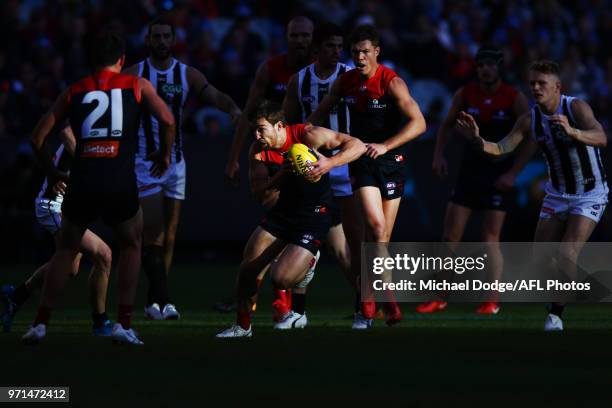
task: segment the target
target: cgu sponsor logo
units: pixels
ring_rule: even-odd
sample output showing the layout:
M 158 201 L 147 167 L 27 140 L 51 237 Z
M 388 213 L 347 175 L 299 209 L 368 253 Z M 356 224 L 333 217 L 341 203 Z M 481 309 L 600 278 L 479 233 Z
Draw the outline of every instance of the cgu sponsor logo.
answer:
M 114 158 L 118 155 L 119 145 L 119 141 L 100 141 L 98 142 L 88 142 L 83 145 L 81 153 L 81 158 Z

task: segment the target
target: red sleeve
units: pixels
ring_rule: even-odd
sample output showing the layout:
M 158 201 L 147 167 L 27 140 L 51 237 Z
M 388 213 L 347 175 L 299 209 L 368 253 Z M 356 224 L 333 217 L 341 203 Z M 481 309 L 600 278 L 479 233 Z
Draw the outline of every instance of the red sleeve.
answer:
M 141 103 L 142 95 L 142 94 L 139 83 L 139 79 L 138 77 L 134 77 L 133 91 L 134 91 L 135 96 L 136 100 L 139 104 Z

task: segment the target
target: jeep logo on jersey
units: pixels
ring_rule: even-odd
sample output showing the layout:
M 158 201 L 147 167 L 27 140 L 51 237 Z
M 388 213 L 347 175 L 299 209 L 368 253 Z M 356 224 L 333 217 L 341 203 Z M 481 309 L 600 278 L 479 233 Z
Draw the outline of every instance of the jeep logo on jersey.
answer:
M 99 141 L 95 142 L 90 142 L 84 143 L 82 148 L 81 155 L 82 158 L 113 158 L 118 155 L 119 143 L 118 141 Z
M 163 99 L 167 103 L 172 103 L 176 97 L 182 94 L 183 90 L 182 85 L 180 84 L 164 83 L 160 83 L 159 86 L 159 90 L 158 92 Z

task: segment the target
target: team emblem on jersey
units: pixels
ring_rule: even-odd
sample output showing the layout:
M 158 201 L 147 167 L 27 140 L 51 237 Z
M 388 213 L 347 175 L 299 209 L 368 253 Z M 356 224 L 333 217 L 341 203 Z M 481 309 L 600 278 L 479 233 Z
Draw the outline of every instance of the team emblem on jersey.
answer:
M 158 93 L 166 103 L 170 104 L 174 102 L 175 98 L 176 98 L 182 95 L 183 89 L 181 84 L 164 83 L 160 83 L 158 87 Z
M 327 207 L 325 206 L 316 206 L 314 212 L 317 214 L 326 214 L 327 212 Z
M 404 161 L 404 156 L 402 155 L 395 155 L 394 158 L 396 162 L 400 163 Z
M 368 108 L 373 109 L 382 109 L 386 108 L 387 105 L 385 103 L 381 103 L 379 99 L 373 98 L 375 99 L 371 99 L 370 103 L 368 104 Z

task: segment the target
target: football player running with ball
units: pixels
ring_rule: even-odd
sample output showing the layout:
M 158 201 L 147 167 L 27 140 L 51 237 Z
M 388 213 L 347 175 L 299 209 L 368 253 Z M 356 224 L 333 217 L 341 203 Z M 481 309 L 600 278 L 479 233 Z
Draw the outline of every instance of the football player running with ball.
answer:
M 249 154 L 249 180 L 253 194 L 261 203 L 276 199 L 276 203 L 250 237 L 246 245 L 237 280 L 237 294 L 238 304 L 236 324 L 218 334 L 218 338 L 248 337 L 252 336 L 251 321 L 252 306 L 256 303 L 258 290 L 257 277 L 266 266 L 271 263 L 270 272 L 273 286 L 278 289 L 289 289 L 303 282 L 320 246 L 330 227 L 331 217 L 327 210 L 331 203 L 332 195 L 328 173 L 331 169 L 353 161 L 365 153 L 366 147 L 361 141 L 348 135 L 320 127 L 299 124 L 287 126 L 281 106 L 274 103 L 264 102 L 251 117 L 255 127 L 256 142 L 251 146 Z M 305 144 L 313 149 L 339 149 L 338 153 L 329 159 L 317 153 L 318 159 L 304 175 L 295 174 L 290 163 L 284 156 L 295 143 Z

